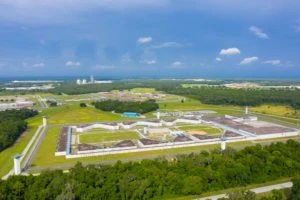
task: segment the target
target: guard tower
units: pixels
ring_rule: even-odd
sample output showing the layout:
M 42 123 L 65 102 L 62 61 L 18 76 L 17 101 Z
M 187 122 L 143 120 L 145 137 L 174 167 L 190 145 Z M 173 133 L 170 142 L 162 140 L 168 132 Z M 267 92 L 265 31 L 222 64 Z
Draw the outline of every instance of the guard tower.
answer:
M 161 111 L 157 110 L 156 116 L 159 121 L 160 119 L 160 112 Z
M 226 140 L 223 136 L 221 139 L 221 149 L 222 151 L 226 150 Z
M 14 165 L 14 174 L 16 175 L 20 175 L 21 174 L 21 170 L 20 157 L 21 159 L 22 155 L 18 154 L 14 156 L 13 155 Z
M 44 127 L 47 126 L 47 117 L 45 116 L 43 116 L 43 125 Z
M 245 108 L 245 114 L 248 115 L 249 113 L 249 109 L 247 105 Z

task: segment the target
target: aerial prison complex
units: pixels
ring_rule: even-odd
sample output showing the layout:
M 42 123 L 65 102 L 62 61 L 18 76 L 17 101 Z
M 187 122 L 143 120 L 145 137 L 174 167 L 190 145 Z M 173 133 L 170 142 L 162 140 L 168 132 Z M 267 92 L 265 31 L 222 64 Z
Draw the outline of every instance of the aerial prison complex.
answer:
M 154 150 L 213 144 L 221 144 L 222 149 L 226 149 L 226 142 L 232 142 L 272 138 L 296 136 L 300 132 L 296 129 L 287 127 L 276 124 L 258 120 L 257 117 L 245 115 L 244 117 L 238 117 L 227 115 L 221 117 L 207 116 L 196 112 L 193 116 L 161 119 L 149 120 L 126 121 L 115 123 L 96 123 L 67 126 L 62 128 L 58 139 L 55 156 L 64 156 L 67 158 L 73 158 L 113 154 Z M 81 143 L 81 136 L 85 136 L 95 129 L 97 131 L 92 134 L 111 134 L 118 137 L 110 141 L 96 141 Z M 122 134 L 126 134 L 129 130 L 137 137 L 122 139 Z M 217 130 L 214 134 L 199 130 L 199 127 L 205 129 Z

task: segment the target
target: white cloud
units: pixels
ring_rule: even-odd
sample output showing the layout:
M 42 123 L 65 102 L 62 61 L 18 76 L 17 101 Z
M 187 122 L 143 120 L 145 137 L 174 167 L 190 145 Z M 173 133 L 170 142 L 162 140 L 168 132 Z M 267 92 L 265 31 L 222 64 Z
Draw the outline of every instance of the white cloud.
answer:
M 266 60 L 268 61 L 263 61 L 262 64 L 266 64 L 277 65 L 281 64 L 281 61 L 279 60 Z
M 152 41 L 152 37 L 139 37 L 137 41 L 139 44 L 143 44 L 148 43 Z
M 270 37 L 259 28 L 255 26 L 252 26 L 248 29 L 257 36 L 262 39 L 267 39 Z
M 243 65 L 251 64 L 252 63 L 258 61 L 258 57 L 254 56 L 255 57 L 249 57 L 242 60 L 240 64 Z
M 150 65 L 156 64 L 158 62 L 155 60 L 148 60 L 144 62 L 147 64 Z
M 222 48 L 219 54 L 220 55 L 236 55 L 241 53 L 241 52 L 238 48 L 234 47 L 233 48 L 223 49 Z
M 81 64 L 81 63 L 77 61 L 78 62 L 74 61 L 68 61 L 64 64 L 67 66 L 80 66 Z
M 99 70 L 112 69 L 116 67 L 112 65 L 101 65 L 97 64 L 99 65 L 94 65 L 96 66 L 92 69 L 97 70 Z
M 175 68 L 182 68 L 184 65 L 184 63 L 180 61 L 175 61 L 172 63 L 172 67 Z
M 40 68 L 45 66 L 45 64 L 43 63 L 37 63 L 33 65 L 33 67 Z
M 219 57 L 218 56 L 215 60 L 219 62 L 221 62 L 223 60 Z
M 186 46 L 188 46 L 188 44 L 182 44 L 175 42 L 166 42 L 156 45 L 151 46 L 152 49 L 156 49 L 167 48 L 176 48 Z

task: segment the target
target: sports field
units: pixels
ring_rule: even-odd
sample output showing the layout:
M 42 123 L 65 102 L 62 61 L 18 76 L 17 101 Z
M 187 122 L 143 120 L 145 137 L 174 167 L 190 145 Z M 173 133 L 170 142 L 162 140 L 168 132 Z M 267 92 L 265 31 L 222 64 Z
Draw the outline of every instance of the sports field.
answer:
M 80 134 L 79 139 L 80 137 L 80 143 L 95 143 L 111 141 L 128 140 L 139 139 L 139 138 L 138 134 L 134 131 L 111 131 L 113 132 L 93 131 L 95 132 L 91 132 Z
M 196 134 L 197 132 L 199 133 L 204 132 L 202 133 L 211 134 L 218 134 L 222 133 L 222 129 L 214 127 L 206 126 L 196 126 L 192 125 L 194 126 L 184 126 L 178 127 L 178 129 L 189 132 L 193 132 L 193 130 Z

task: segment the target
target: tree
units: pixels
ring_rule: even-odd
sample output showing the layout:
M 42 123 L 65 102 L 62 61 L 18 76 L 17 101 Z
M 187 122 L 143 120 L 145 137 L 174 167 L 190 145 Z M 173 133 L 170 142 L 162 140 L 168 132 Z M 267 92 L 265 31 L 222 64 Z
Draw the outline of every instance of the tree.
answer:
M 80 103 L 80 107 L 85 108 L 83 107 L 87 107 L 86 103 Z
M 231 200 L 255 200 L 256 198 L 256 194 L 254 192 L 247 190 L 237 190 L 239 191 L 235 191 L 228 194 L 228 199 Z
M 291 200 L 299 200 L 300 198 L 300 178 L 295 178 L 292 180 L 293 184 L 291 195 Z

